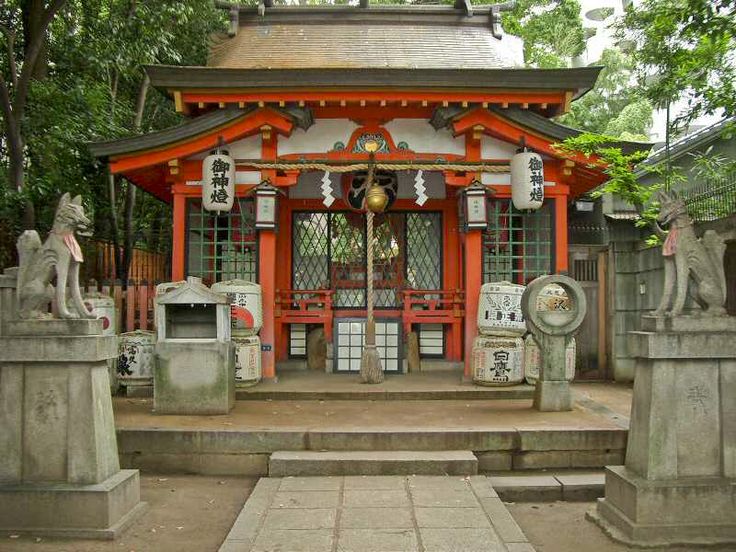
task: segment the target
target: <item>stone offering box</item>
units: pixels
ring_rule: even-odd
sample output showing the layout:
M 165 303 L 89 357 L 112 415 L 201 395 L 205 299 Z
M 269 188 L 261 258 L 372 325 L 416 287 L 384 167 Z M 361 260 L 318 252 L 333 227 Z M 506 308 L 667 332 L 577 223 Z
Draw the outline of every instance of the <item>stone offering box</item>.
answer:
M 187 282 L 156 298 L 156 322 L 158 337 L 156 348 L 156 367 L 154 371 L 154 411 L 159 414 L 226 414 L 233 408 L 235 396 L 235 360 L 234 348 L 231 337 L 230 302 L 226 295 L 212 291 L 197 278 L 188 278 Z

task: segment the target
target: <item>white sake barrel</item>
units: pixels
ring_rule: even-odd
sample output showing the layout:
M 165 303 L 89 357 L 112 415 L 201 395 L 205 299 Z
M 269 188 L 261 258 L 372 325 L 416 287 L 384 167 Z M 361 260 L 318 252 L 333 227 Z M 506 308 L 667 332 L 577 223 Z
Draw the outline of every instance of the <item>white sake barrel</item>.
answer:
M 259 336 L 247 336 L 243 337 L 235 336 L 232 338 L 235 348 L 235 378 L 237 386 L 251 386 L 256 384 L 262 379 L 261 364 L 261 345 Z
M 524 369 L 526 382 L 531 385 L 535 385 L 539 377 L 539 373 L 541 364 L 541 353 L 539 347 L 530 333 L 525 339 Z M 575 376 L 576 344 L 573 337 L 565 350 L 565 376 L 567 381 L 572 381 Z
M 99 293 L 92 293 L 84 296 L 84 303 L 88 310 L 90 310 L 95 317 L 102 320 L 103 328 L 103 335 L 116 335 L 116 317 L 115 304 L 112 297 Z
M 117 336 L 115 303 L 112 297 L 97 292 L 93 292 L 84 296 L 84 303 L 86 307 L 96 318 L 101 320 L 103 328 L 102 335 L 107 336 Z M 118 388 L 117 367 L 117 360 L 114 358 L 108 360 L 108 373 L 111 392 L 114 396 Z
M 130 332 L 122 333 L 119 337 L 119 349 L 117 373 L 120 383 L 127 383 L 135 385 L 152 385 L 154 361 L 154 348 L 156 340 L 156 332 L 145 330 L 137 330 Z
M 516 337 L 477 336 L 474 341 L 472 350 L 473 372 L 473 379 L 476 384 L 488 386 L 502 386 L 518 384 L 522 382 L 524 378 L 523 368 L 524 364 L 524 342 L 522 338 Z
M 521 308 L 521 298 L 526 286 L 519 285 L 503 281 L 505 282 L 488 283 L 483 285 L 480 292 L 478 312 L 478 332 L 483 335 L 506 336 L 523 336 L 527 329 Z
M 249 336 L 256 335 L 261 328 L 263 323 L 262 300 L 261 285 L 240 279 L 235 279 L 216 283 L 211 286 L 212 291 L 226 294 L 232 301 L 231 308 L 232 336 Z

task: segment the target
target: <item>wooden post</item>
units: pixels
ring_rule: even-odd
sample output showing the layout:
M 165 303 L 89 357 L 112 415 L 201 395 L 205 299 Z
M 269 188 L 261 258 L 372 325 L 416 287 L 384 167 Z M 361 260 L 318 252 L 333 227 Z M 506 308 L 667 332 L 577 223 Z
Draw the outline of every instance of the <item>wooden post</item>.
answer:
M 186 223 L 186 199 L 184 195 L 174 192 L 173 201 L 172 263 L 171 267 L 172 277 L 172 281 L 176 281 L 183 280 L 185 276 L 185 245 L 186 237 L 185 233 Z
M 480 230 L 469 230 L 465 236 L 465 246 L 464 251 L 465 263 L 465 320 L 464 375 L 466 379 L 472 379 L 472 352 L 473 342 L 477 334 L 477 322 L 478 304 L 482 279 L 482 236 Z
M 275 316 L 274 307 L 275 303 L 276 253 L 276 236 L 274 230 L 261 230 L 259 238 L 259 281 L 261 286 L 263 310 L 263 325 L 260 332 L 262 347 L 262 378 L 275 378 Z
M 555 206 L 555 272 L 561 274 L 566 274 L 568 270 L 568 220 L 567 205 L 568 195 L 554 196 Z

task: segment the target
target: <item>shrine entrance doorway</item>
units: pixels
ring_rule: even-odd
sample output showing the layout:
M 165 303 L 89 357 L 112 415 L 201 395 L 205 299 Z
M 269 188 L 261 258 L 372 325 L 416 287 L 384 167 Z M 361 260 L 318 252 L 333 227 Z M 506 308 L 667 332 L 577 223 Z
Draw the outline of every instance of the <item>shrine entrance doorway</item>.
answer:
M 363 332 L 366 313 L 366 260 L 367 242 L 365 214 L 353 211 L 309 212 L 292 213 L 292 291 L 330 291 L 334 333 L 335 355 L 334 370 L 340 372 L 358 372 L 363 342 Z M 402 344 L 402 316 L 406 290 L 441 290 L 443 279 L 443 221 L 441 212 L 394 211 L 375 217 L 376 249 L 374 255 L 374 297 L 377 320 L 385 333 L 378 348 L 384 358 L 385 371 L 401 372 Z M 301 325 L 291 324 L 290 356 L 299 356 L 307 352 L 299 345 L 308 330 Z M 439 357 L 444 352 L 441 329 L 432 349 L 425 338 L 425 349 L 429 348 Z M 420 328 L 427 336 L 430 329 Z

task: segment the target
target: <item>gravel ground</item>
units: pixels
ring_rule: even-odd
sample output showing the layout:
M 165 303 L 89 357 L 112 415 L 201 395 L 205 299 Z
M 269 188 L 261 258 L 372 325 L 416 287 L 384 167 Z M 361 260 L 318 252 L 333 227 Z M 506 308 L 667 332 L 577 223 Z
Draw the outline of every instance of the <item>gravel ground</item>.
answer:
M 506 503 L 510 512 L 538 552 L 623 552 L 633 550 L 641 551 L 641 548 L 633 548 L 616 543 L 609 539 L 597 525 L 585 519 L 585 512 L 594 507 L 594 502 L 554 502 L 550 503 Z M 734 547 L 707 548 L 670 547 L 666 548 L 645 549 L 650 552 L 658 551 L 677 552 L 705 552 L 703 550 L 734 551 Z
M 0 552 L 106 552 L 113 551 L 136 552 L 203 552 L 216 551 L 225 538 L 258 478 L 190 476 L 170 475 L 141 475 L 141 498 L 149 504 L 149 509 L 115 541 L 65 540 L 22 535 L 14 539 L 6 535 L 0 538 Z

